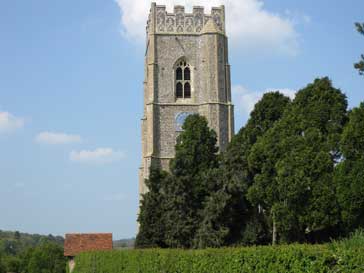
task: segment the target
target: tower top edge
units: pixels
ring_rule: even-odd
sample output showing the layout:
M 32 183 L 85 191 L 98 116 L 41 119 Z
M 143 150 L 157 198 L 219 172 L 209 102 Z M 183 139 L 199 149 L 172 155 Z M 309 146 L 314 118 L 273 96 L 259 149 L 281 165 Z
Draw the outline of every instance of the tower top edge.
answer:
M 208 29 L 213 30 L 213 32 L 225 34 L 225 6 L 223 5 L 216 7 L 212 7 L 210 13 L 205 13 L 205 6 L 192 6 L 192 12 L 186 12 L 185 6 L 181 5 L 175 5 L 173 11 L 174 12 L 168 12 L 166 5 L 159 5 L 155 2 L 152 2 L 149 16 L 147 24 L 147 34 L 157 33 L 166 34 L 172 33 L 177 34 L 201 34 L 205 26 L 209 21 L 213 21 L 213 23 L 216 27 Z
M 180 5 L 174 5 L 174 6 L 173 10 L 168 10 L 166 5 L 159 5 L 155 2 L 152 2 L 150 12 L 152 12 L 154 8 L 155 9 L 159 11 L 163 11 L 170 15 L 183 13 L 186 15 L 192 15 L 201 12 L 205 15 L 213 15 L 214 10 L 215 11 L 225 11 L 225 6 L 223 5 L 212 7 L 211 6 L 210 13 L 205 13 L 206 8 L 204 6 L 198 5 L 192 7 L 192 10 L 187 10 L 186 6 Z

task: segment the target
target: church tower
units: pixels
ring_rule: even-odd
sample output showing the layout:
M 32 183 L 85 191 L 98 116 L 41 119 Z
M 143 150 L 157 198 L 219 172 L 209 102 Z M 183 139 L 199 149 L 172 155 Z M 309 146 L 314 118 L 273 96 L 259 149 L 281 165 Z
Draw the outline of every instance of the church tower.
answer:
M 174 157 L 176 140 L 185 119 L 188 115 L 196 113 L 206 117 L 210 127 L 217 132 L 219 151 L 224 151 L 234 132 L 234 114 L 231 99 L 230 67 L 228 60 L 228 42 L 225 31 L 225 13 L 224 6 L 213 8 L 210 14 L 205 14 L 203 6 L 193 7 L 192 13 L 186 13 L 183 6 L 175 6 L 173 14 L 166 11 L 166 7 L 152 3 L 146 29 L 147 33 L 145 60 L 144 101 L 144 115 L 142 119 L 142 162 L 139 177 L 139 192 L 143 195 L 147 190 L 143 180 L 148 177 L 151 164 L 160 165 L 163 169 L 168 170 L 170 160 Z

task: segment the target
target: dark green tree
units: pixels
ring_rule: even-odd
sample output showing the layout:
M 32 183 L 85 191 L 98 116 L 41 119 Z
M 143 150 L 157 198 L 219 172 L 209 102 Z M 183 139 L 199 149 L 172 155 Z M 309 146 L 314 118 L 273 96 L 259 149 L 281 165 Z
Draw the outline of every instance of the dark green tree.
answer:
M 162 191 L 164 183 L 166 183 L 169 178 L 169 174 L 155 167 L 151 167 L 149 179 L 146 180 L 145 183 L 148 189 L 148 192 L 142 196 L 140 211 L 138 218 L 139 225 L 139 230 L 135 244 L 137 248 L 154 247 L 165 247 L 165 237 L 164 239 L 165 229 L 163 221 L 163 216 L 165 211 L 164 206 L 164 201 L 165 197 Z
M 4 254 L 0 249 L 0 273 L 6 273 L 6 269 L 4 263 Z
M 198 247 L 216 247 L 227 245 L 240 243 L 247 244 L 253 244 L 264 243 L 265 240 L 264 223 L 262 215 L 258 215 L 257 208 L 251 207 L 245 196 L 248 188 L 251 184 L 253 175 L 249 170 L 248 165 L 248 156 L 251 148 L 258 138 L 271 128 L 276 121 L 280 119 L 285 109 L 290 102 L 289 98 L 277 92 L 271 92 L 265 94 L 261 100 L 256 104 L 247 123 L 232 140 L 227 150 L 222 157 L 220 168 L 212 172 L 209 177 L 208 188 L 212 194 L 206 201 L 203 214 L 204 218 L 198 233 Z
M 178 177 L 193 177 L 198 175 L 209 169 L 217 167 L 218 163 L 217 156 L 218 149 L 216 145 L 217 140 L 215 132 L 209 128 L 206 118 L 198 115 L 198 113 L 187 117 L 182 127 L 183 131 L 178 137 L 175 149 L 175 157 L 171 162 L 170 166 L 172 174 Z
M 361 60 L 357 63 L 354 64 L 355 69 L 357 69 L 359 71 L 360 75 L 364 75 L 364 54 L 361 55 Z M 355 23 L 356 28 L 359 33 L 364 35 L 364 23 Z
M 23 269 L 24 272 L 31 273 L 66 273 L 66 259 L 63 255 L 63 248 L 58 245 L 54 243 L 45 243 L 35 248 L 32 252 L 25 270 Z
M 19 251 L 20 246 L 19 242 L 15 241 L 12 239 L 5 239 L 0 241 L 0 249 L 7 255 L 16 255 Z
M 254 182 L 248 191 L 248 200 L 258 207 L 270 220 L 273 244 L 278 240 L 287 242 L 304 240 L 305 236 L 330 227 L 336 224 L 338 220 L 338 214 L 332 178 L 334 166 L 339 158 L 340 154 L 338 145 L 341 132 L 346 120 L 346 113 L 347 103 L 345 95 L 339 90 L 334 88 L 328 78 L 318 79 L 297 93 L 295 99 L 285 112 L 282 118 L 255 143 L 249 156 L 249 169 L 254 175 Z
M 194 239 L 202 219 L 202 212 L 205 200 L 209 195 L 207 174 L 213 169 L 217 168 L 218 164 L 217 154 L 218 150 L 216 146 L 216 133 L 208 127 L 207 119 L 196 114 L 187 117 L 183 126 L 183 130 L 177 139 L 175 158 L 170 162 L 170 168 L 172 175 L 170 183 L 166 183 L 164 192 L 166 196 L 165 200 L 166 208 L 164 219 L 166 227 L 166 242 L 169 247 L 189 248 L 194 245 Z
M 21 236 L 19 231 L 15 231 L 14 235 L 14 239 L 17 240 L 18 240 L 22 237 Z
M 349 120 L 343 132 L 341 142 L 341 147 L 343 155 L 343 161 L 338 164 L 335 174 L 335 182 L 337 189 L 337 197 L 340 205 L 343 224 L 344 228 L 348 232 L 360 227 L 364 228 L 364 143 L 364 103 L 361 103 L 359 107 L 353 109 L 349 114 Z
M 21 261 L 19 257 L 15 256 L 7 256 L 3 258 L 3 263 L 6 269 L 6 272 L 20 272 L 21 266 L 20 268 L 21 262 Z

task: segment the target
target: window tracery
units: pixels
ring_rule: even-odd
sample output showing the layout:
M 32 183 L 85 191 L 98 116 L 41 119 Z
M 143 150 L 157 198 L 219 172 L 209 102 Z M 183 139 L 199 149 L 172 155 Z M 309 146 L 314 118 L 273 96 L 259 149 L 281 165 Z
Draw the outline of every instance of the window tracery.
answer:
M 191 70 L 190 65 L 185 61 L 187 60 L 181 59 L 177 64 L 175 72 L 176 77 L 175 94 L 177 99 L 182 98 L 186 99 L 191 98 Z

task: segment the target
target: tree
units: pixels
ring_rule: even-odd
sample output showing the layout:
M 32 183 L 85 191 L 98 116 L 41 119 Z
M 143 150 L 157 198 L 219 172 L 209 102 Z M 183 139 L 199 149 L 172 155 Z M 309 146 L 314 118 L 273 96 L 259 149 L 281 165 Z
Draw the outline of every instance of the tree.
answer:
M 364 103 L 361 103 L 359 107 L 353 109 L 349 114 L 349 121 L 346 125 L 342 135 L 341 144 L 341 148 L 343 155 L 343 161 L 338 164 L 335 173 L 335 182 L 337 189 L 337 197 L 341 210 L 341 217 L 345 228 L 347 232 L 353 231 L 355 228 L 364 227 L 364 182 Z
M 4 259 L 4 254 L 0 249 L 0 273 L 6 273 L 6 270 L 3 259 Z
M 203 206 L 206 199 L 209 194 L 206 176 L 208 172 L 218 166 L 216 140 L 216 133 L 208 127 L 207 119 L 196 114 L 187 117 L 183 126 L 183 130 L 177 139 L 175 158 L 170 162 L 170 169 L 172 174 L 171 181 L 165 184 L 165 198 L 166 210 L 164 216 L 164 222 L 166 226 L 166 243 L 169 247 L 188 248 L 193 246 L 196 233 L 201 222 Z
M 337 224 L 337 205 L 335 199 L 335 191 L 332 185 L 333 168 L 340 156 L 338 144 L 342 130 L 346 120 L 346 113 L 347 103 L 345 95 L 339 90 L 334 88 L 328 78 L 317 79 L 297 93 L 294 100 L 284 113 L 281 119 L 256 142 L 252 148 L 248 158 L 249 168 L 254 175 L 254 182 L 248 190 L 247 198 L 265 214 L 270 220 L 273 244 L 279 240 L 288 242 L 304 240 L 306 234 L 311 234 Z
M 164 206 L 164 195 L 162 191 L 163 185 L 169 177 L 168 173 L 159 169 L 155 167 L 151 167 L 149 179 L 146 180 L 145 183 L 148 188 L 148 192 L 142 196 L 140 211 L 138 218 L 139 225 L 139 231 L 135 243 L 137 248 L 154 247 L 165 247 L 165 240 L 164 236 L 165 230 L 163 220 L 163 215 L 165 211 Z
M 20 272 L 20 265 L 21 261 L 19 257 L 15 256 L 5 256 L 7 257 L 3 258 L 3 263 L 6 269 L 6 272 Z
M 357 63 L 354 64 L 355 69 L 357 69 L 359 71 L 360 75 L 364 75 L 364 54 L 361 55 L 361 60 Z M 364 23 L 355 23 L 356 28 L 359 33 L 364 35 Z
M 19 252 L 19 248 L 20 246 L 19 242 L 17 242 L 11 239 L 5 239 L 0 241 L 0 249 L 2 249 L 6 255 L 15 255 Z
M 218 162 L 217 159 L 217 155 L 218 149 L 216 145 L 217 139 L 216 134 L 213 130 L 209 128 L 206 118 L 198 115 L 198 113 L 187 117 L 182 128 L 183 132 L 178 136 L 175 148 L 175 158 L 172 160 L 170 165 L 171 171 L 176 177 L 192 177 L 198 175 L 208 169 L 217 167 Z
M 256 244 L 265 242 L 264 229 L 264 222 L 262 217 L 256 213 L 256 208 L 251 207 L 245 196 L 248 188 L 251 184 L 253 175 L 249 170 L 248 165 L 248 156 L 251 148 L 258 138 L 271 128 L 276 121 L 280 119 L 290 100 L 286 97 L 278 92 L 271 92 L 265 94 L 261 100 L 256 104 L 247 123 L 232 140 L 222 157 L 220 168 L 212 172 L 208 180 L 209 190 L 212 194 L 207 198 L 203 214 L 204 218 L 200 227 L 198 234 L 198 240 L 197 245 L 200 247 L 216 247 L 227 245 L 240 243 L 247 244 Z
M 14 239 L 17 240 L 19 240 L 21 237 L 21 235 L 19 231 L 15 231 L 14 235 Z
M 66 273 L 66 259 L 63 255 L 63 248 L 54 243 L 45 243 L 35 248 L 33 251 L 32 251 L 25 269 L 22 269 L 26 272 L 31 273 Z

